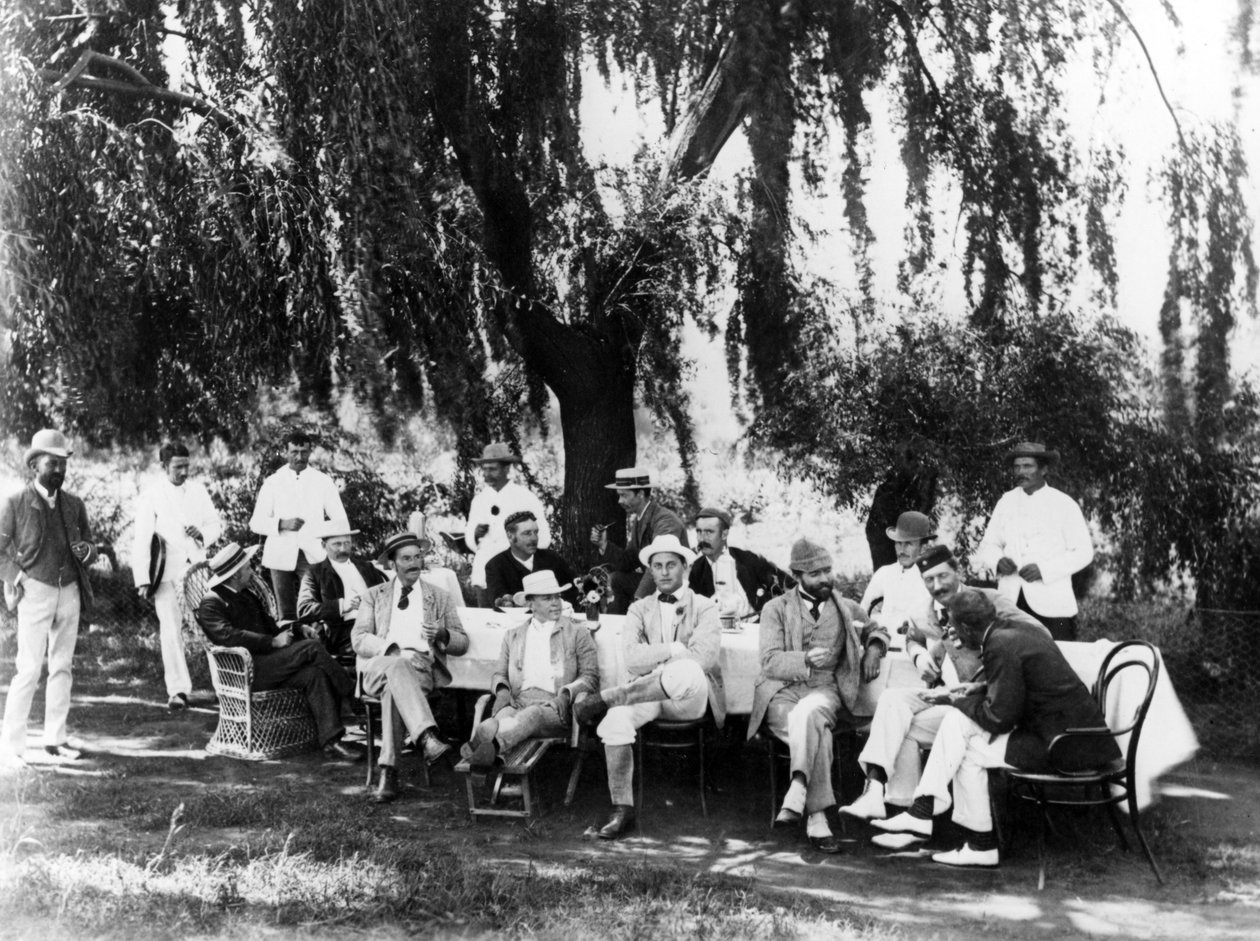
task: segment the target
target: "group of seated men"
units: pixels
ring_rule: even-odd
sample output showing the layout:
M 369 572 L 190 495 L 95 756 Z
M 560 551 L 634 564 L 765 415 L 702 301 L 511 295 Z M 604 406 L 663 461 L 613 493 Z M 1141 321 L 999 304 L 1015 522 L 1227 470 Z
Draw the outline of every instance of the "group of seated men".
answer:
M 861 686 L 877 678 L 893 632 L 905 632 L 907 651 L 928 688 L 886 690 L 879 698 L 868 741 L 858 758 L 868 783 L 860 798 L 838 811 L 872 822 L 875 845 L 897 849 L 931 838 L 934 817 L 950 809 L 963 834 L 962 845 L 931 858 L 954 866 L 994 866 L 999 860 L 988 803 L 988 768 L 1044 768 L 1048 741 L 1067 728 L 1104 725 L 1096 705 L 1041 623 L 996 591 L 964 587 L 957 558 L 936 540 L 931 521 L 921 513 L 905 512 L 887 534 L 897 547 L 897 561 L 876 571 L 860 604 L 839 596 L 829 550 L 805 537 L 793 544 L 788 573 L 726 542 L 732 519 L 725 511 L 706 507 L 695 518 L 699 555 L 689 547 L 682 521 L 652 501 L 648 474 L 630 468 L 610 484 L 631 515 L 626 548 L 611 546 L 600 526 L 590 536 L 631 596 L 620 636 L 627 682 L 605 687 L 595 642 L 585 622 L 565 612 L 574 587 L 572 572 L 558 555 L 539 548 L 541 521 L 532 510 L 516 510 L 503 521 L 509 546 L 484 563 L 489 601 L 528 609 L 528 619 L 505 632 L 490 689 L 494 705 L 460 750 L 474 770 L 491 770 L 507 751 L 531 736 L 563 734 L 573 720 L 593 727 L 604 748 L 612 809 L 608 821 L 587 831 L 594 838 L 615 840 L 634 826 L 634 743 L 640 727 L 657 718 L 725 722 L 726 700 L 720 666 L 722 620 L 759 615 L 760 674 L 755 684 L 749 738 L 763 728 L 788 747 L 791 778 L 774 825 L 803 828 L 808 843 L 823 854 L 841 851 L 827 816 L 838 804 L 832 786 L 833 732 L 866 724 L 854 714 Z M 213 577 L 197 618 L 214 643 L 247 646 L 256 657 L 255 687 L 296 686 L 308 697 L 326 753 L 339 762 L 358 757 L 342 745 L 341 702 L 354 691 L 348 673 L 332 656 L 354 651 L 363 691 L 381 699 L 384 730 L 376 802 L 399 797 L 399 753 L 408 742 L 431 764 L 452 748 L 439 736 L 428 698 L 451 679 L 446 658 L 461 655 L 469 645 L 452 597 L 420 578 L 429 541 L 412 532 L 389 538 L 373 565 L 351 557 L 353 530 L 345 523 L 326 522 L 321 530 L 327 558 L 303 574 L 296 622 L 283 630 L 247 591 L 254 549 L 228 545 L 209 562 Z M 1119 755 L 1111 739 L 1095 739 L 1074 758 L 1081 767 L 1100 765 Z M 322 620 L 324 644 L 303 620 Z M 677 532 L 656 532 L 661 519 Z

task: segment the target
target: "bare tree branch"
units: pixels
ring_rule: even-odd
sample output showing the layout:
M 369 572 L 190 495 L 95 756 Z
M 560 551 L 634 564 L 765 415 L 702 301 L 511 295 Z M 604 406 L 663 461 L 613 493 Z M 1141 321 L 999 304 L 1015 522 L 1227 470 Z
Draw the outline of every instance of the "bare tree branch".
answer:
M 1117 0 L 1108 0 L 1109 4 L 1126 25 L 1138 43 L 1145 58 L 1159 94 L 1174 124 L 1181 149 L 1188 155 L 1189 151 L 1179 120 L 1170 101 L 1165 92 L 1163 85 L 1148 48 L 1141 34 L 1126 11 Z

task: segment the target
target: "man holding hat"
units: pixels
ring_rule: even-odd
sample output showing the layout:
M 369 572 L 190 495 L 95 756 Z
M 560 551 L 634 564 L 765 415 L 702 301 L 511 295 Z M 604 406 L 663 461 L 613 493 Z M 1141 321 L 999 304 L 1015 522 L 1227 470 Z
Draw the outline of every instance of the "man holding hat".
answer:
M 931 598 L 906 635 L 906 654 L 918 669 L 928 688 L 887 688 L 880 694 L 866 743 L 858 759 L 867 777 L 863 794 L 840 812 L 864 819 L 884 819 L 890 807 L 903 810 L 909 807 L 922 773 L 921 748 L 930 748 L 950 706 L 935 702 L 937 689 L 960 693 L 985 687 L 979 652 L 956 644 L 945 636 L 950 617 L 949 606 L 963 587 L 958 561 L 945 545 L 924 548 L 915 565 Z M 1010 624 L 1048 636 L 1045 627 L 992 589 L 974 589 L 995 606 L 995 610 Z M 912 841 L 896 835 L 875 837 L 875 844 L 896 850 Z
M 261 562 L 269 569 L 281 618 L 288 621 L 296 618 L 298 593 L 301 579 L 309 565 L 322 561 L 326 556 L 315 529 L 326 520 L 348 518 L 333 479 L 309 464 L 313 441 L 310 435 L 296 430 L 284 438 L 286 463 L 265 480 L 259 492 L 250 525 L 251 531 L 266 538 Z
M 882 609 L 871 617 L 890 632 L 896 631 L 921 615 L 930 598 L 915 562 L 924 548 L 936 538 L 935 528 L 929 517 L 916 511 L 908 511 L 900 514 L 896 526 L 886 529 L 886 535 L 895 547 L 896 561 L 877 569 L 873 574 L 860 602 L 862 608 L 869 612 L 874 605 L 882 601 Z
M 381 773 L 374 799 L 380 804 L 396 799 L 399 792 L 398 755 L 406 740 L 421 746 L 426 763 L 433 764 L 445 755 L 451 746 L 440 739 L 427 697 L 436 689 L 450 684 L 451 676 L 445 658 L 466 652 L 469 640 L 459 620 L 454 600 L 443 590 L 420 579 L 428 543 L 412 532 L 401 532 L 388 538 L 377 559 L 379 564 L 393 563 L 393 578 L 368 590 L 361 598 L 351 636 L 364 693 L 381 698 L 382 724 Z
M 233 542 L 226 545 L 209 562 L 211 576 L 195 617 L 210 641 L 217 646 L 246 648 L 251 653 L 254 667 L 252 690 L 261 691 L 283 687 L 302 691 L 315 721 L 319 742 L 328 758 L 341 762 L 355 762 L 363 757 L 340 744 L 345 731 L 341 718 L 341 704 L 354 696 L 354 684 L 345 670 L 332 659 L 309 626 L 281 627 L 266 610 L 262 602 L 249 588 L 254 576 L 252 560 L 259 546 L 244 548 Z
M 83 500 L 62 490 L 70 451 L 65 435 L 51 428 L 37 432 L 23 458 L 34 477 L 25 487 L 9 495 L 0 506 L 0 572 L 8 604 L 17 612 L 17 640 L 16 671 L 6 699 L 0 743 L 0 765 L 24 765 L 27 723 L 46 650 L 49 670 L 45 700 L 44 749 L 56 757 L 75 758 L 78 754 L 68 746 L 66 725 L 71 701 L 73 659 L 81 613 L 90 611 L 92 595 L 85 568 L 97 557 Z
M 748 730 L 751 739 L 764 721 L 771 734 L 788 745 L 792 780 L 773 825 L 784 828 L 805 822 L 807 839 L 816 850 L 832 855 L 842 850 L 827 821 L 826 810 L 836 804 L 832 785 L 833 729 L 859 725 L 853 714 L 861 684 L 877 679 L 890 637 L 884 629 L 868 620 L 861 606 L 834 594 L 831 554 L 824 548 L 802 537 L 792 547 L 790 568 L 798 583 L 796 589 L 769 602 L 762 610 L 760 636 L 761 673 L 756 683 Z
M 590 535 L 591 542 L 597 547 L 600 563 L 608 566 L 611 574 L 610 583 L 615 596 L 608 613 L 624 613 L 633 599 L 645 597 L 653 591 L 653 579 L 640 561 L 641 549 L 662 535 L 673 535 L 685 548 L 688 544 L 687 529 L 681 518 L 652 499 L 651 473 L 646 469 L 637 467 L 617 470 L 614 482 L 604 486 L 617 492 L 619 505 L 627 514 L 627 541 L 624 549 L 609 542 L 606 526 L 593 526 Z
M 486 567 L 489 560 L 510 547 L 505 529 L 505 522 L 508 517 L 523 511 L 533 513 L 538 526 L 537 547 L 547 550 L 551 543 L 551 533 L 541 500 L 525 487 L 509 480 L 511 465 L 523 463 L 505 442 L 494 442 L 485 447 L 481 458 L 471 462 L 480 466 L 486 486 L 474 496 L 470 507 L 465 530 L 465 543 L 474 553 L 470 582 L 479 593 L 479 602 L 484 608 L 492 605 L 494 596 L 488 592 Z
M 1059 453 L 1037 442 L 1022 442 L 1007 454 L 1017 485 L 998 500 L 977 551 L 980 563 L 996 573 L 1000 593 L 1042 622 L 1058 641 L 1076 639 L 1076 616 L 1078 609 L 1071 578 L 1094 559 L 1090 532 L 1078 504 L 1068 495 L 1046 484 L 1047 470 L 1059 461 Z
M 717 605 L 686 587 L 687 570 L 697 556 L 673 534 L 660 535 L 640 551 L 640 562 L 650 571 L 657 592 L 631 604 L 622 631 L 625 668 L 634 680 L 586 698 L 574 708 L 580 723 L 598 723 L 597 732 L 604 745 L 613 813 L 605 826 L 589 828 L 585 835 L 609 840 L 618 838 L 634 824 L 633 768 L 633 745 L 639 728 L 658 718 L 683 721 L 702 719 L 708 706 L 719 728 L 724 724 L 726 707 L 719 662 L 721 631 Z
M 690 568 L 689 587 L 698 594 L 713 598 L 722 615 L 743 618 L 760 611 L 771 598 L 794 586 L 795 582 L 788 574 L 758 554 L 728 545 L 727 539 L 732 520 L 730 514 L 721 509 L 705 507 L 695 517 L 697 548 L 703 558 Z
M 222 521 L 204 484 L 189 478 L 190 458 L 188 448 L 180 442 L 168 442 L 160 448 L 158 457 L 164 474 L 141 490 L 134 508 L 134 535 L 132 561 L 135 586 L 141 598 L 151 599 L 160 624 L 160 643 L 169 708 L 176 711 L 186 709 L 192 684 L 185 656 L 181 614 L 177 586 L 190 565 L 206 560 L 206 549 L 218 541 L 222 533 Z
M 532 615 L 526 624 L 510 629 L 504 636 L 490 690 L 494 698 L 490 717 L 481 722 L 461 751 L 473 769 L 489 769 L 500 755 L 529 738 L 564 735 L 568 731 L 572 706 L 586 696 L 600 692 L 598 650 L 584 621 L 577 622 L 562 614 L 562 593 L 572 586 L 559 583 L 553 571 L 543 570 L 524 575 L 522 590 Z
M 522 591 L 524 580 L 529 574 L 547 571 L 552 572 L 558 582 L 565 582 L 565 601 L 576 602 L 576 592 L 572 589 L 573 575 L 568 563 L 557 553 L 551 550 L 539 548 L 540 523 L 534 511 L 525 510 L 510 514 L 503 523 L 510 547 L 491 558 L 486 566 L 486 581 L 488 594 L 496 608 L 516 605 L 516 595 Z
M 369 589 L 386 581 L 388 577 L 370 561 L 352 556 L 354 537 L 359 531 L 350 527 L 347 520 L 329 520 L 315 528 L 326 554 L 326 559 L 311 566 L 303 576 L 297 604 L 299 616 L 305 619 L 317 617 L 325 624 L 322 639 L 326 648 L 335 658 L 352 654 L 350 636 L 362 597 Z

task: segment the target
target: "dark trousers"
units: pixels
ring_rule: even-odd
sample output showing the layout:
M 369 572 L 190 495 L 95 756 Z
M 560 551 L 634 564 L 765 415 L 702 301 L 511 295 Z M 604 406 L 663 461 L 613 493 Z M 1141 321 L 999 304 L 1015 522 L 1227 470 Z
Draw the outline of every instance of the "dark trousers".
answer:
M 302 692 L 314 717 L 321 746 L 339 740 L 345 730 L 340 717 L 340 701 L 354 696 L 354 683 L 345 669 L 333 660 L 318 640 L 302 640 L 264 654 L 254 656 L 255 673 L 252 688 L 258 692 L 282 687 L 296 689 Z
M 1017 602 L 1017 608 L 1031 615 L 1041 622 L 1050 632 L 1056 641 L 1075 641 L 1077 637 L 1077 620 L 1076 616 L 1068 617 L 1051 617 L 1043 615 L 1033 610 L 1028 604 L 1021 589 Z
M 276 597 L 280 620 L 294 620 L 297 616 L 297 600 L 302 578 L 309 566 L 304 554 L 300 550 L 294 571 L 284 571 L 269 569 L 273 590 Z

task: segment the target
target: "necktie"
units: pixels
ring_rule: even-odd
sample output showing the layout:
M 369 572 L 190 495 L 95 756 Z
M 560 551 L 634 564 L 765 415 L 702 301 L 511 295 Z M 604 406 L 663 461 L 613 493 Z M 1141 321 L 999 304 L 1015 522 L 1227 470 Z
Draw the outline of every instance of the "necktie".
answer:
M 939 625 L 943 627 L 949 625 L 949 609 L 942 606 L 939 613 L 938 621 Z
M 811 599 L 812 603 L 810 609 L 810 615 L 815 622 L 819 619 L 821 606 L 821 602 L 816 599 Z
M 413 586 L 403 585 L 401 588 L 401 595 L 397 606 L 398 610 L 406 610 L 409 606 L 409 595 L 413 590 Z
M 662 594 L 658 596 L 659 603 L 670 604 L 677 603 L 678 599 L 677 597 L 671 594 Z

